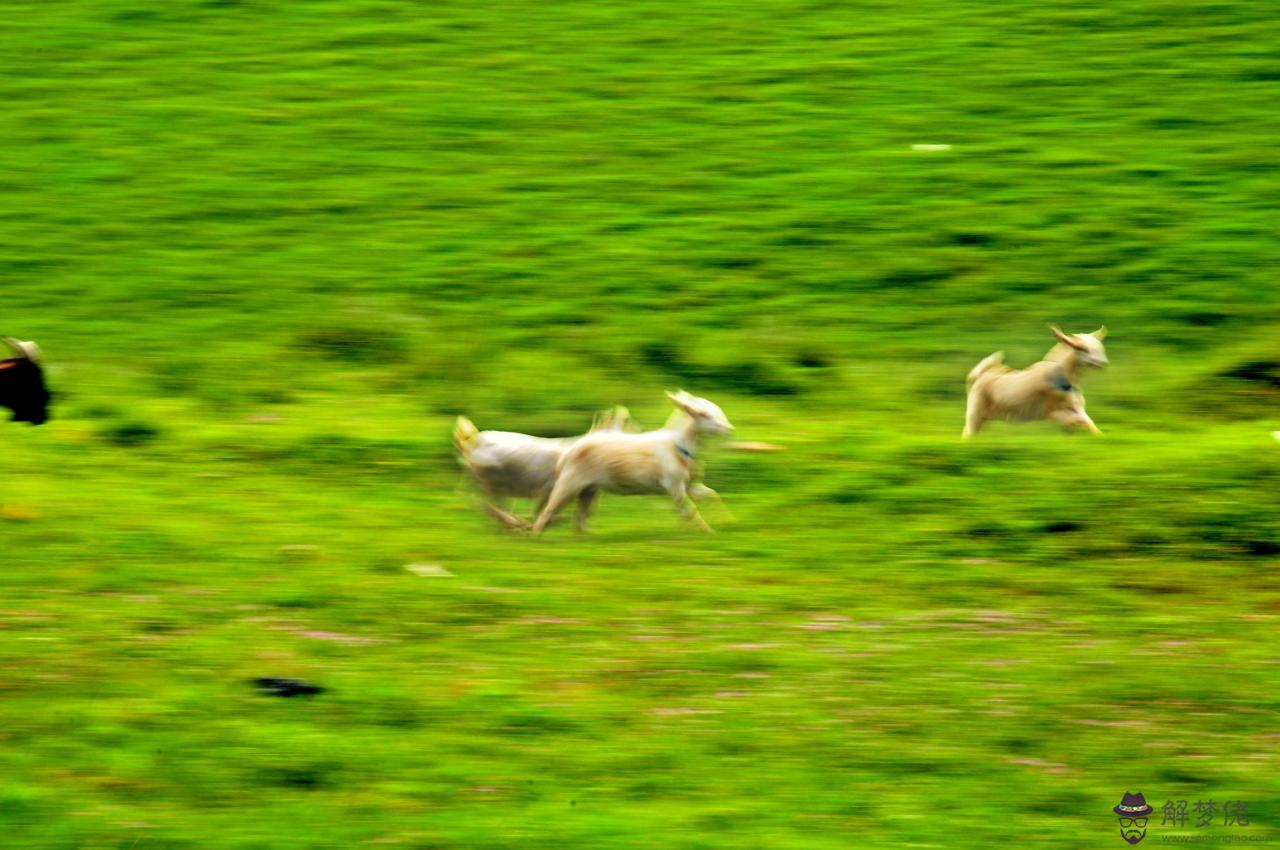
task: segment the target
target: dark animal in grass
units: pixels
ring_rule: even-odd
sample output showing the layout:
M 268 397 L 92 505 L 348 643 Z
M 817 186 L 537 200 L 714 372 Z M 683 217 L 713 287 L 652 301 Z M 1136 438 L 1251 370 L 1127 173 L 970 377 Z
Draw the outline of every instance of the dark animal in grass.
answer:
M 2 337 L 4 341 L 17 356 L 0 360 L 0 405 L 12 411 L 12 420 L 38 425 L 47 421 L 50 396 L 45 383 L 40 361 L 40 352 L 34 342 L 20 341 L 11 337 Z

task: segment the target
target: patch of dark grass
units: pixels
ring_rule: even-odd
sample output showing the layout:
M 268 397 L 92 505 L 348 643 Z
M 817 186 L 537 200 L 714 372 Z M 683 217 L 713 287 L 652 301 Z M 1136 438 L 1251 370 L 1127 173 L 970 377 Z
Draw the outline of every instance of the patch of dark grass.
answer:
M 295 345 L 304 351 L 315 353 L 331 358 L 348 360 L 358 364 L 380 365 L 402 362 L 406 359 L 410 348 L 408 339 L 395 329 L 387 327 L 366 327 L 347 325 L 309 329 L 298 334 Z
M 335 468 L 359 468 L 362 472 L 371 473 L 379 470 L 402 469 L 420 464 L 424 457 L 424 446 L 404 441 L 363 438 L 348 434 L 334 433 L 323 433 L 308 436 L 282 451 L 281 456 L 287 460 L 312 466 Z
M 102 439 L 109 444 L 121 448 L 135 448 L 144 446 L 155 442 L 162 436 L 162 430 L 157 426 L 150 423 L 134 420 L 130 420 L 112 425 L 103 429 L 99 432 Z
M 1247 361 L 1220 373 L 1222 377 L 1240 380 L 1268 389 L 1280 389 L 1280 360 L 1268 360 Z
M 650 342 L 640 346 L 639 359 L 645 364 L 664 373 L 673 381 L 682 385 L 698 386 L 700 392 L 709 393 L 715 389 L 755 396 L 793 396 L 801 393 L 802 385 L 790 379 L 776 363 L 762 359 L 742 360 L 725 364 L 711 365 L 693 362 L 685 358 L 675 346 L 662 342 Z

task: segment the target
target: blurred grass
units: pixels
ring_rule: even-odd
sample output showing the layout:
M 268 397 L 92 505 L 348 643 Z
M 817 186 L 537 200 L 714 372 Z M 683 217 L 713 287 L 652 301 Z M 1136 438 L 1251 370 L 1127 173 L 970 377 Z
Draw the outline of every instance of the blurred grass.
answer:
M 1274 443 L 1278 313 L 1273 209 L 1277 94 L 1275 9 L 1261 2 L 970 4 L 666 3 L 181 2 L 11 5 L 1 53 L 1 331 L 40 341 L 50 362 L 59 418 L 41 430 L 6 426 L 0 522 L 0 818 L 9 846 L 46 847 L 791 848 L 954 846 L 1115 841 L 1110 809 L 1128 789 L 1163 799 L 1247 800 L 1256 831 L 1275 827 L 1277 457 Z M 707 540 L 681 527 L 661 499 L 605 498 L 589 539 L 557 527 L 541 542 L 498 535 L 459 487 L 447 430 L 459 411 L 486 427 L 573 434 L 602 406 L 624 402 L 651 428 L 667 416 L 661 389 L 681 385 L 717 400 L 746 438 L 785 444 L 783 455 L 735 455 L 708 447 L 708 477 L 740 520 Z M 1113 367 L 1084 385 L 1105 440 L 1061 436 L 1048 425 L 994 426 L 974 445 L 959 445 L 965 371 L 996 348 L 1021 365 L 1048 349 L 1047 321 L 1084 331 L 1106 321 Z M 259 698 L 247 678 L 298 675 L 331 689 L 312 701 Z M 418 577 L 408 563 L 442 564 L 454 577 Z

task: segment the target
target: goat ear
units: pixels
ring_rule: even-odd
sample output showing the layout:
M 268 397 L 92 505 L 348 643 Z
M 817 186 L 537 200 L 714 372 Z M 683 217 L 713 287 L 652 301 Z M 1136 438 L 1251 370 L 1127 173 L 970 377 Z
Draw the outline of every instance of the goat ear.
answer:
M 693 397 L 683 389 L 674 393 L 667 391 L 667 396 L 671 399 L 674 404 L 686 413 L 692 416 L 697 415 L 691 403 Z
M 1091 335 L 1096 339 L 1100 341 L 1104 339 L 1107 333 L 1107 329 L 1105 325 L 1102 325 L 1098 330 L 1094 331 Z
M 1062 343 L 1067 345 L 1072 348 L 1079 350 L 1084 350 L 1085 346 L 1074 340 L 1071 336 L 1064 333 L 1056 325 L 1049 325 L 1050 329 L 1056 338 Z

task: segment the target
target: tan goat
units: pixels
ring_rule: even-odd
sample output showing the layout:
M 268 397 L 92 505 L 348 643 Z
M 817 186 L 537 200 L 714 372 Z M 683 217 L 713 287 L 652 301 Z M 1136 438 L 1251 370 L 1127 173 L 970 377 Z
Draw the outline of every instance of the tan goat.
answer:
M 462 463 L 486 497 L 486 511 L 503 525 L 512 529 L 527 529 L 530 523 L 511 513 L 506 502 L 513 498 L 527 498 L 535 501 L 534 519 L 545 504 L 555 482 L 556 466 L 564 452 L 582 437 L 558 438 L 542 438 L 515 432 L 479 431 L 469 419 L 459 416 L 456 421 L 453 437 Z M 617 406 L 597 416 L 589 433 L 622 431 L 632 422 L 626 407 Z
M 536 535 L 543 530 L 562 506 L 575 497 L 579 500 L 578 525 L 580 531 L 600 491 L 623 494 L 668 493 L 680 514 L 704 531 L 711 531 L 694 504 L 693 498 L 718 497 L 712 489 L 701 484 L 691 484 L 698 436 L 730 433 L 733 429 L 722 410 L 714 403 L 682 391 L 667 394 L 685 416 L 673 418 L 663 429 L 637 434 L 598 431 L 584 436 L 565 451 L 557 467 L 555 485 L 532 530 Z
M 1065 334 L 1055 326 L 1049 326 L 1059 343 L 1045 355 L 1045 359 L 1025 369 L 1016 370 L 1003 365 L 1003 352 L 996 352 L 980 362 L 967 376 L 968 400 L 963 438 L 970 439 L 990 420 L 1020 421 L 1052 419 L 1068 427 L 1083 427 L 1096 434 L 1101 433 L 1085 411 L 1083 397 L 1077 385 L 1077 379 L 1083 367 L 1102 368 L 1108 361 L 1102 341 L 1106 334 L 1105 325 L 1091 334 Z

